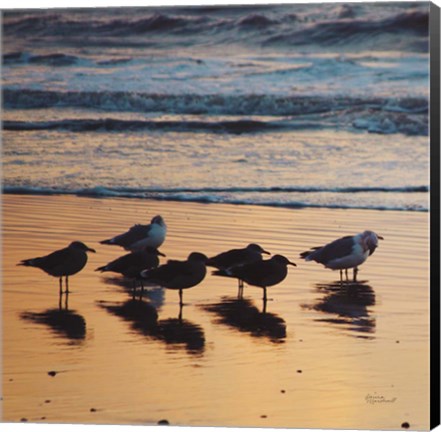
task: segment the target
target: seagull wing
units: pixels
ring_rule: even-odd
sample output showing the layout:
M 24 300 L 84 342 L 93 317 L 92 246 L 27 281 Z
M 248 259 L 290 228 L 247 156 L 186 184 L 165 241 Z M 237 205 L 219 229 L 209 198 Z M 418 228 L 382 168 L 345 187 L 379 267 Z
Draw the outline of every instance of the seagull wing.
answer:
M 244 265 L 231 268 L 228 272 L 236 277 L 252 285 L 260 286 L 264 286 L 265 281 L 268 275 L 268 261 L 261 261 L 257 262 L 249 263 Z
M 345 236 L 330 243 L 320 248 L 313 250 L 309 251 L 304 257 L 311 260 L 324 264 L 331 260 L 336 259 L 342 258 L 351 254 L 353 250 L 354 243 L 353 236 Z
M 171 281 L 175 278 L 180 275 L 192 273 L 186 260 L 185 261 L 169 260 L 167 263 L 155 269 L 149 270 L 144 276 L 146 280 L 160 284 L 163 283 L 167 283 Z
M 55 251 L 46 256 L 23 260 L 20 264 L 22 265 L 36 267 L 44 270 L 50 273 L 54 269 L 70 260 L 72 256 L 71 250 L 69 248 L 65 248 L 60 250 Z
M 116 236 L 110 240 L 106 240 L 100 243 L 109 244 L 115 244 L 124 247 L 128 247 L 134 243 L 148 236 L 148 235 L 151 230 L 151 225 L 145 225 L 137 224 L 132 226 L 128 231 L 120 235 Z
M 68 261 L 72 258 L 72 252 L 69 248 L 65 248 L 60 250 L 55 251 L 48 255 L 39 259 L 40 265 L 38 265 L 48 269 L 52 269 L 61 265 Z
M 243 258 L 244 249 L 234 249 L 221 253 L 213 257 L 208 260 L 207 265 L 221 269 L 225 269 L 230 267 L 236 264 L 240 264 Z

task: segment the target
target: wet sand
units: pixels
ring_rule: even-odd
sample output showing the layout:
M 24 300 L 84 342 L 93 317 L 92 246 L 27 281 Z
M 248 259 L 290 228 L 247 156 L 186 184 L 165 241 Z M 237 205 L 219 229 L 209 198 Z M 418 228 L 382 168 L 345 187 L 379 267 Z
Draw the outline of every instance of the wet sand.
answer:
M 173 425 L 371 429 L 400 429 L 404 421 L 417 430 L 429 429 L 429 335 L 428 322 L 429 288 L 428 213 L 354 210 L 298 209 L 167 202 L 129 199 L 97 199 L 68 196 L 25 196 L 3 195 L 3 421 L 14 422 L 26 419 L 30 422 L 128 424 L 155 424 L 163 418 Z M 244 301 L 237 301 L 237 282 L 209 275 L 200 285 L 184 292 L 183 320 L 179 320 L 178 292 L 154 288 L 142 302 L 133 302 L 127 288 L 115 274 L 99 275 L 94 269 L 125 253 L 121 248 L 102 245 L 98 241 L 123 231 L 135 223 L 147 223 L 155 214 L 161 214 L 168 224 L 168 236 L 161 250 L 170 259 L 184 259 L 192 250 L 211 255 L 255 241 L 274 254 L 281 253 L 298 264 L 281 284 L 268 289 L 267 313 L 262 314 L 262 290 L 246 286 Z M 373 256 L 360 268 L 358 284 L 338 285 L 339 275 L 315 263 L 304 263 L 297 255 L 308 248 L 366 229 L 374 230 L 385 238 Z M 71 278 L 67 310 L 64 299 L 59 310 L 58 281 L 39 270 L 15 266 L 20 260 L 45 254 L 67 245 L 71 240 L 80 240 L 97 250 L 81 273 Z

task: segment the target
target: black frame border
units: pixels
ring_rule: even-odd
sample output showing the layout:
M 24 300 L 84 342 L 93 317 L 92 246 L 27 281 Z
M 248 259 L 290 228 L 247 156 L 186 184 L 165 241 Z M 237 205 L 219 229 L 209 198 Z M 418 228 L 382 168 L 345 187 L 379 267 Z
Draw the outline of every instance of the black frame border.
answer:
M 430 429 L 434 428 L 440 424 L 440 9 L 435 3 L 430 3 L 429 23 L 430 39 L 430 109 L 429 113 L 430 131 L 430 253 L 431 257 L 430 272 L 430 388 Z

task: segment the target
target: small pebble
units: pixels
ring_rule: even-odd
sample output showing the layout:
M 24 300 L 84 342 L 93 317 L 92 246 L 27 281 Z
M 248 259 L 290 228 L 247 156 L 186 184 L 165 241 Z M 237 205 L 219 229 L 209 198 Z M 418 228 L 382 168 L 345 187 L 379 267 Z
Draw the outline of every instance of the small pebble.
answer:
M 297 373 L 302 373 L 302 370 L 298 369 L 300 370 L 297 370 Z
M 169 424 L 168 420 L 164 419 L 160 420 L 159 420 L 157 424 L 160 425 L 169 425 Z
M 98 411 L 94 408 L 90 408 L 90 412 L 95 412 Z
M 22 422 L 26 422 L 29 420 L 26 418 L 21 418 L 20 422 L 21 421 Z
M 42 419 L 40 420 L 45 420 L 47 418 L 44 416 L 40 418 Z
M 50 371 L 49 370 L 48 375 L 53 377 L 58 373 L 55 371 Z
M 408 429 L 410 426 L 411 425 L 407 422 L 403 422 L 401 426 L 403 428 Z
M 263 418 L 267 418 L 267 415 L 262 415 L 259 417 Z
M 284 391 L 282 388 L 281 393 L 285 393 L 285 389 Z
M 44 401 L 46 402 L 44 403 L 49 403 L 52 401 L 48 399 Z

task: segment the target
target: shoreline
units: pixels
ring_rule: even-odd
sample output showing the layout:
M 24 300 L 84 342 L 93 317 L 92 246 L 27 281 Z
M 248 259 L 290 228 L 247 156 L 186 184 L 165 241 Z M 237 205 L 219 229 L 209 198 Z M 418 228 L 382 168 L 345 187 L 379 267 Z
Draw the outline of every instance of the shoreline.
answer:
M 299 203 L 288 203 L 288 204 L 269 202 L 265 203 L 254 203 L 236 200 L 232 200 L 223 202 L 207 198 L 170 198 L 150 196 L 136 196 L 128 192 L 124 193 L 112 192 L 106 188 L 96 188 L 74 191 L 70 192 L 66 191 L 61 191 L 43 190 L 40 188 L 31 189 L 19 187 L 13 187 L 1 191 L 1 196 L 6 196 L 10 195 L 17 196 L 69 196 L 81 198 L 100 199 L 122 199 L 179 203 L 210 204 L 220 204 L 238 206 L 251 206 L 277 208 L 296 210 L 309 209 L 350 210 L 360 210 L 410 212 L 430 213 L 430 208 L 406 208 L 379 206 L 375 207 L 352 206 L 336 205 L 327 205 Z M 429 193 L 429 190 L 424 187 L 417 187 L 411 192 L 420 193 Z M 178 189 L 177 192 L 196 192 L 191 189 Z M 323 191 L 317 190 L 312 193 L 320 193 Z M 347 191 L 353 193 L 363 193 L 363 191 L 354 192 Z M 266 191 L 272 193 L 271 188 Z M 330 193 L 339 193 L 331 190 Z M 410 188 L 398 188 L 406 190 Z M 426 204 L 430 204 L 428 199 Z M 213 191 L 211 188 L 207 191 Z M 155 191 L 148 193 L 155 193 Z

